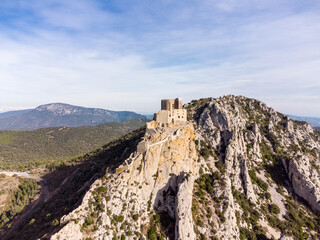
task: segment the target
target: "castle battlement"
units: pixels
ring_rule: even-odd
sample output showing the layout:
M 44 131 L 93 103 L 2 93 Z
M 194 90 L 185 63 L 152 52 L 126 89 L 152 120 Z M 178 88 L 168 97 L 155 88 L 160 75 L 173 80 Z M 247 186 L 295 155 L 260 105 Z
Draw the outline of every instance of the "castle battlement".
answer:
M 182 101 L 179 97 L 175 99 L 162 99 L 161 102 L 161 110 L 154 114 L 154 120 L 159 123 L 169 124 L 170 123 L 186 122 L 187 120 L 187 110 L 182 107 Z

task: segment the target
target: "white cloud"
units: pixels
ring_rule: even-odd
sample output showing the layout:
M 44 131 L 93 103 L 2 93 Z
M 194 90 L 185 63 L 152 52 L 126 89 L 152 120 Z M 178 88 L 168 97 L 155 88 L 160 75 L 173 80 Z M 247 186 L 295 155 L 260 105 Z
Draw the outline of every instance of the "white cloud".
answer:
M 318 14 L 319 6 L 309 0 L 313 7 L 297 11 L 298 6 L 288 1 L 279 2 L 275 1 L 208 1 L 180 5 L 173 1 L 157 2 L 154 6 L 142 1 L 134 6 L 132 1 L 127 1 L 126 7 L 117 2 L 112 10 L 106 11 L 100 3 L 84 1 L 66 1 L 57 0 L 49 2 L 35 1 L 31 8 L 35 18 L 30 17 L 23 23 L 15 20 L 16 27 L 0 24 L 0 99 L 2 106 L 35 106 L 50 102 L 66 102 L 72 104 L 113 109 L 128 109 L 143 112 L 151 112 L 157 109 L 161 98 L 180 96 L 186 101 L 197 98 L 230 94 L 239 94 L 260 99 L 283 112 L 304 115 L 320 115 L 320 107 L 314 99 L 319 99 L 320 85 L 319 77 L 320 49 L 320 18 Z M 31 9 L 22 4 L 21 9 Z M 41 20 L 36 25 L 32 19 Z

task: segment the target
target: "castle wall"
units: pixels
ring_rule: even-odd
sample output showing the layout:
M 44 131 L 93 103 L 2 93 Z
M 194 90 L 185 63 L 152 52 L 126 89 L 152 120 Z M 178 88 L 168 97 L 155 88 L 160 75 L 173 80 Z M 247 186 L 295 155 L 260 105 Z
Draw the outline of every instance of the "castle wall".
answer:
M 148 150 L 149 148 L 149 143 L 146 141 L 141 141 L 140 143 L 139 141 L 137 148 L 137 152 L 143 153 L 144 152 Z
M 187 120 L 187 110 L 185 109 L 174 109 L 173 112 L 173 116 L 174 122 L 186 122 Z
M 155 121 L 162 123 L 171 123 L 172 121 L 172 115 L 170 111 L 164 110 L 160 110 L 162 111 L 157 112 L 155 116 Z

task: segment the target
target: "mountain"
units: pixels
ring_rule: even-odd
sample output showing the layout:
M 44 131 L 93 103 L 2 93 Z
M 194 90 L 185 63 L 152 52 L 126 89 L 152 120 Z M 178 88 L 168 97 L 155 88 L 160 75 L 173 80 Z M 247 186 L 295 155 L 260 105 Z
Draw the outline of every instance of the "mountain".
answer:
M 58 127 L 62 126 L 71 127 L 95 125 L 114 121 L 121 122 L 136 118 L 144 118 L 146 117 L 133 112 L 125 111 L 113 111 L 96 108 L 88 108 L 70 105 L 62 103 L 53 103 L 51 104 L 42 105 L 32 110 L 18 111 L 3 113 L 0 116 L 0 130 L 31 130 L 49 127 Z
M 0 113 L 0 118 L 6 118 L 16 116 L 21 114 L 26 113 L 32 110 L 33 109 L 24 109 L 26 110 L 21 110 L 11 111 Z
M 123 122 L 111 122 L 93 126 L 71 127 L 59 127 L 43 128 L 31 131 L 0 131 L 0 169 L 11 170 L 29 170 L 37 167 L 41 165 L 45 165 L 49 166 L 57 164 L 57 161 L 65 161 L 69 159 L 93 150 L 104 145 L 113 140 L 146 124 L 146 119 L 134 119 Z
M 299 121 L 303 121 L 308 122 L 311 126 L 316 127 L 318 127 L 319 129 L 320 125 L 320 118 L 309 117 L 305 117 L 290 115 L 288 115 L 291 119 Z
M 307 123 L 294 121 L 257 100 L 243 97 L 230 95 L 224 97 L 195 100 L 184 106 L 188 111 L 189 122 L 180 124 L 163 126 L 155 121 L 148 123 L 146 127 L 133 132 L 77 159 L 77 164 L 71 162 L 44 176 L 50 188 L 50 197 L 15 230 L 3 235 L 3 239 L 68 239 L 72 240 L 89 239 L 181 239 L 185 240 L 206 239 L 251 239 L 279 239 L 283 240 L 320 239 L 320 132 L 314 129 Z

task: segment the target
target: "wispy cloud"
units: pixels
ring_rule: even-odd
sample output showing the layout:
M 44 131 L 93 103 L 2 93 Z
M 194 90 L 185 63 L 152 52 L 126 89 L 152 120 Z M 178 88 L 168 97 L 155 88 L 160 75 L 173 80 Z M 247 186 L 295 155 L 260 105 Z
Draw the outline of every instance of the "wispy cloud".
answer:
M 319 99 L 320 85 L 320 44 L 320 6 L 318 1 L 306 0 L 302 5 L 300 1 L 250 0 L 236 1 L 232 0 L 176 1 L 165 0 L 152 2 L 148 1 L 100 1 L 72 0 L 68 1 L 56 0 L 48 1 L 34 0 L 30 2 L 2 0 L 0 5 L 0 100 L 2 107 L 11 106 L 34 106 L 49 102 L 60 102 L 113 109 L 128 109 L 145 112 L 156 111 L 160 98 L 180 96 L 186 101 L 196 98 L 229 94 L 239 94 L 260 99 L 275 107 L 279 111 L 296 114 L 320 116 L 320 106 L 315 99 Z

